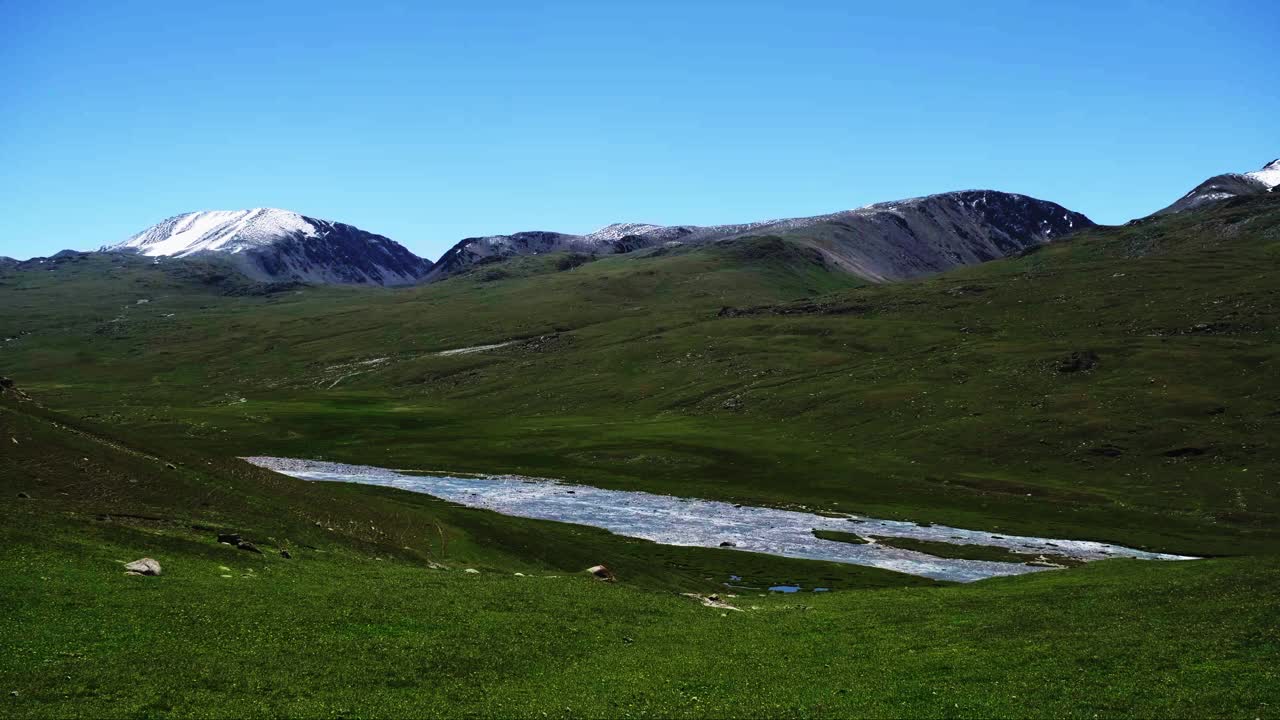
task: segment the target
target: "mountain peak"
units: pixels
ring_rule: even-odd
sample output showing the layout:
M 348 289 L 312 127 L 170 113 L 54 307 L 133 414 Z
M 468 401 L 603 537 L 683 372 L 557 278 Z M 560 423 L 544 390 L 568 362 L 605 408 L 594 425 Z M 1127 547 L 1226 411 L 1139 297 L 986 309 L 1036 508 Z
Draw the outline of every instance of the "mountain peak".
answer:
M 243 210 L 215 210 L 191 212 L 168 218 L 117 244 L 103 247 L 106 252 L 131 252 L 153 257 L 183 257 L 213 255 L 230 257 L 244 273 L 258 280 L 273 281 L 284 280 L 352 284 L 399 285 L 416 282 L 431 268 L 431 264 L 390 239 L 346 224 L 307 217 L 293 211 L 262 207 Z
M 1199 208 L 1208 204 L 1239 197 L 1265 193 L 1280 185 L 1280 157 L 1263 166 L 1260 170 L 1244 173 L 1233 172 L 1215 176 L 1206 180 L 1171 205 L 1154 214 L 1161 215 L 1182 212 Z
M 1245 176 L 1259 181 L 1266 185 L 1269 189 L 1280 185 L 1280 159 L 1276 159 L 1266 165 L 1261 169 L 1257 171 L 1246 173 Z

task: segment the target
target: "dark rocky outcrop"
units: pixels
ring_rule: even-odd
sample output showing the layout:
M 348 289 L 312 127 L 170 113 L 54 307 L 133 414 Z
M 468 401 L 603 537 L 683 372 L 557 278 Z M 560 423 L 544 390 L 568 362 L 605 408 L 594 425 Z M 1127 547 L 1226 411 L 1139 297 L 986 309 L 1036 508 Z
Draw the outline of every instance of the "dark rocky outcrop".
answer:
M 7 395 L 23 401 L 31 399 L 25 392 L 18 388 L 15 382 L 11 379 L 7 377 L 0 377 L 0 395 Z
M 1071 373 L 1091 371 L 1097 367 L 1100 359 L 1096 352 L 1088 350 L 1076 351 L 1059 361 L 1057 368 L 1058 372 L 1063 373 Z

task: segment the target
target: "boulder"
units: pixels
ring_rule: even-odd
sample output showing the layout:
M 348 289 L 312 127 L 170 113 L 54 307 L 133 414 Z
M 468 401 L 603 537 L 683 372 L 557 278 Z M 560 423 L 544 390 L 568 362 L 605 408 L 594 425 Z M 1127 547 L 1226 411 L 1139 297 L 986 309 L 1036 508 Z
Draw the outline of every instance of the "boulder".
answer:
M 616 575 L 606 565 L 600 564 L 589 568 L 585 571 L 600 580 L 607 582 L 617 582 Z
M 142 559 L 131 562 L 124 566 L 127 575 L 152 576 L 159 576 L 161 573 L 161 567 L 157 560 L 150 558 L 142 558 Z
M 242 540 L 240 535 L 232 533 L 221 533 L 217 535 L 217 541 L 220 543 L 234 545 L 238 545 Z
M 13 380 L 7 377 L 0 377 L 0 395 L 11 393 L 20 400 L 30 400 L 29 396 L 17 387 Z
M 1083 351 L 1076 351 L 1067 356 L 1059 361 L 1057 369 L 1059 373 L 1066 373 L 1087 372 L 1096 368 L 1099 363 L 1099 357 L 1096 352 L 1088 350 Z
M 242 540 L 236 544 L 236 547 L 241 550 L 255 553 L 262 554 L 261 550 L 251 543 L 247 541 Z

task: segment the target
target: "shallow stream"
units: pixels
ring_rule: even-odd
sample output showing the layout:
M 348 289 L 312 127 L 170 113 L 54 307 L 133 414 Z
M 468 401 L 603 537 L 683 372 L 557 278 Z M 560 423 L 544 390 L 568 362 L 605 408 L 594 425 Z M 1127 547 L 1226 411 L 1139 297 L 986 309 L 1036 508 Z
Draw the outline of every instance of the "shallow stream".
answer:
M 671 545 L 709 547 L 869 566 L 946 581 L 964 582 L 1054 569 L 1041 564 L 943 558 L 873 542 L 862 544 L 820 539 L 812 535 L 815 529 L 854 533 L 864 538 L 883 537 L 999 547 L 1030 555 L 1062 556 L 1085 561 L 1122 557 L 1152 560 L 1184 560 L 1192 557 L 1149 552 L 1100 542 L 1038 538 L 858 516 L 834 517 L 798 511 L 736 505 L 728 502 L 684 498 L 633 491 L 610 490 L 555 481 L 511 476 L 471 477 L 413 475 L 377 467 L 270 457 L 249 457 L 244 460 L 277 472 L 306 480 L 362 483 L 423 493 L 459 504 L 514 516 L 594 526 L 617 534 Z

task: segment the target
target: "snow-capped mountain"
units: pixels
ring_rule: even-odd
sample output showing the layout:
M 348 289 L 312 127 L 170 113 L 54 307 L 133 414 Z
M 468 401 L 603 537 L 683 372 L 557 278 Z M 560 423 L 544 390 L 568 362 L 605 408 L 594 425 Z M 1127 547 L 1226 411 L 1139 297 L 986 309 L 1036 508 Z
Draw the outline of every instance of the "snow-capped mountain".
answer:
M 1280 185 L 1280 159 L 1272 161 L 1259 170 L 1245 173 L 1228 173 L 1212 177 L 1197 186 L 1173 204 L 1154 214 L 1158 215 L 1177 213 L 1198 208 L 1206 204 L 1242 196 L 1254 195 L 1271 191 Z
M 1280 185 L 1280 159 L 1276 159 L 1267 164 L 1261 170 L 1245 173 L 1245 176 L 1262 183 L 1270 190 Z
M 107 252 L 131 252 L 158 257 L 225 256 L 253 279 L 268 281 L 288 280 L 348 284 L 401 285 L 415 283 L 431 269 L 431 263 L 415 255 L 393 240 L 346 224 L 307 217 L 290 211 L 266 208 L 248 210 L 192 212 L 169 218 L 120 243 L 101 248 Z
M 752 235 L 785 235 L 791 240 L 814 247 L 831 263 L 874 281 L 897 280 L 1006 256 L 1094 225 L 1088 218 L 1054 203 L 1016 194 L 980 190 L 947 193 L 873 205 L 824 215 L 715 226 L 666 226 L 644 223 L 617 223 L 585 235 L 540 231 L 463 239 L 442 256 L 427 278 L 439 279 L 492 259 L 560 251 L 613 254 L 674 242 L 687 243 L 714 242 Z

